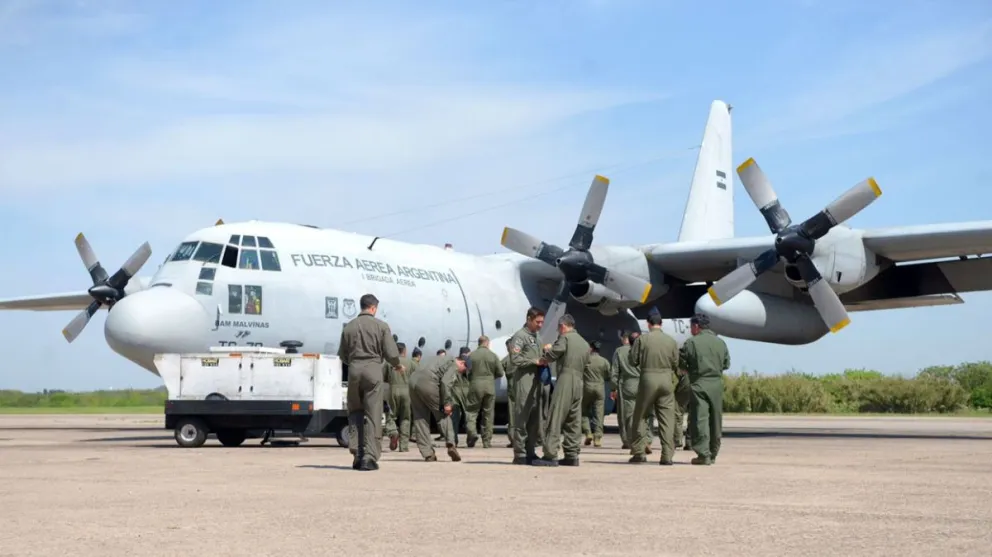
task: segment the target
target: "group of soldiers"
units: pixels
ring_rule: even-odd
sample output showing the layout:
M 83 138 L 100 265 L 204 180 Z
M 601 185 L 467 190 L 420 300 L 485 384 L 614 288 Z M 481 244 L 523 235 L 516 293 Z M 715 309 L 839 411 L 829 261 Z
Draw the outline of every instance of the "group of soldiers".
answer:
M 559 319 L 557 340 L 543 346 L 537 338 L 546 317 L 539 308 L 528 309 L 524 326 L 506 341 L 507 356 L 501 359 L 489 348 L 489 338 L 481 336 L 475 351 L 463 346 L 455 357 L 440 349 L 434 359 L 422 363 L 422 352 L 417 347 L 409 357 L 404 344 L 395 341 L 387 324 L 375 317 L 379 301 L 370 293 L 360 299 L 361 313 L 343 328 L 338 355 L 349 370 L 347 403 L 354 470 L 377 470 L 381 454 L 384 390 L 389 389 L 385 431 L 392 450 L 407 451 L 412 440 L 426 461 L 438 460 L 429 424 L 433 416 L 451 461 L 460 461 L 456 432 L 461 415 L 465 415 L 469 448 L 481 438 L 484 448 L 492 447 L 496 378 L 506 376 L 509 407 L 509 435 L 514 464 L 550 467 L 579 465 L 580 444 L 602 446 L 605 398 L 604 383 L 610 382 L 610 397 L 616 401 L 622 447 L 631 451 L 630 463 L 644 463 L 651 452 L 651 418 L 657 419 L 661 449 L 660 465 L 672 465 L 675 448 L 683 446 L 697 452 L 690 464 L 709 465 L 716 461 L 722 434 L 722 373 L 731 365 L 726 343 L 709 329 L 707 316 L 697 315 L 691 319 L 691 336 L 680 349 L 674 339 L 662 331 L 662 317 L 657 311 L 648 315 L 648 332 L 642 335 L 638 329 L 622 334 L 623 345 L 615 351 L 611 363 L 599 354 L 599 342 L 588 343 L 576 330 L 575 319 L 567 313 Z M 688 414 L 688 432 L 683 436 L 682 418 Z M 557 372 L 552 383 L 552 365 Z M 481 436 L 477 426 L 481 414 Z

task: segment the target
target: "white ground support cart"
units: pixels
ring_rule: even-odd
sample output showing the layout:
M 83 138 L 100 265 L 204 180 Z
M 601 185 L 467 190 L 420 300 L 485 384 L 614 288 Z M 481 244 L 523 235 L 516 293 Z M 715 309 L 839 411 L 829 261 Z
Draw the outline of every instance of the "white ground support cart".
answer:
M 341 360 L 333 355 L 288 353 L 283 349 L 252 347 L 225 348 L 216 347 L 210 353 L 156 354 L 154 363 L 167 388 L 168 396 L 165 406 L 165 428 L 174 430 L 177 443 L 183 447 L 200 447 L 212 432 L 224 446 L 240 446 L 248 437 L 262 437 L 264 445 L 276 431 L 291 431 L 299 437 L 333 435 L 341 446 L 347 446 L 346 386 L 342 380 Z

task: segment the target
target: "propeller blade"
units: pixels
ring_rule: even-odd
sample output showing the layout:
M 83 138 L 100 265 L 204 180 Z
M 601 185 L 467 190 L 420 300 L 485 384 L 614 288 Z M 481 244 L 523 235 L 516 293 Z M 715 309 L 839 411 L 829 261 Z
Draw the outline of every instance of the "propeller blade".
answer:
M 501 239 L 501 245 L 519 254 L 538 259 L 550 265 L 555 266 L 555 262 L 565 251 L 557 246 L 543 242 L 537 238 L 512 228 L 505 227 Z
M 575 231 L 569 245 L 573 249 L 583 251 L 588 250 L 592 243 L 594 230 L 602 213 L 610 181 L 602 176 L 596 175 L 593 180 L 588 191 Z
M 108 285 L 122 291 L 127 282 L 135 275 L 151 256 L 152 251 L 148 242 L 145 242 L 135 251 L 115 274 L 108 280 Z
M 868 178 L 853 187 L 829 204 L 826 208 L 804 222 L 801 226 L 804 233 L 815 240 L 824 236 L 836 225 L 844 222 L 865 208 L 881 195 L 881 191 L 874 178 Z
M 588 266 L 588 279 L 602 285 L 617 293 L 629 299 L 636 300 L 644 304 L 650 295 L 652 287 L 651 283 L 635 276 L 609 269 L 591 262 Z
M 63 336 L 66 338 L 67 342 L 72 343 L 79 335 L 102 304 L 98 301 L 93 301 L 75 317 L 68 324 L 62 331 Z
M 832 333 L 838 332 L 849 324 L 850 320 L 844 305 L 828 283 L 824 280 L 812 261 L 808 256 L 802 256 L 796 263 L 801 276 L 807 285 L 809 293 L 819 314 Z
M 742 184 L 752 200 L 765 219 L 772 233 L 777 234 L 791 224 L 791 219 L 787 211 L 782 207 L 770 182 L 753 158 L 749 158 L 736 169 Z
M 708 294 L 717 306 L 722 305 L 751 285 L 762 274 L 775 267 L 780 257 L 773 248 L 762 253 L 752 261 L 739 267 L 714 283 L 708 290 Z
M 538 334 L 541 345 L 552 343 L 556 340 L 559 320 L 565 314 L 567 301 L 570 295 L 567 281 L 562 281 L 558 290 L 545 316 L 545 320 Z
M 82 233 L 79 233 L 75 239 L 75 244 L 78 252 L 87 270 L 90 275 L 94 285 L 103 283 L 108 277 L 107 273 L 100 263 L 88 241 Z

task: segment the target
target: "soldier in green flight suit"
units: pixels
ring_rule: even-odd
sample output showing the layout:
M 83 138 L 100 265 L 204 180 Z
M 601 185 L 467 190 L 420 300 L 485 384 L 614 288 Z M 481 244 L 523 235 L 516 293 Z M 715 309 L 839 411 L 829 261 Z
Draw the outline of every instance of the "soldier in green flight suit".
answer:
M 446 355 L 442 355 L 420 366 L 410 379 L 411 406 L 418 449 L 425 461 L 432 462 L 438 461 L 430 433 L 430 420 L 432 415 L 437 423 L 449 457 L 453 461 L 460 461 L 461 457 L 455 445 L 450 418 L 452 411 L 452 388 L 456 375 L 471 365 L 469 360 L 461 356 L 454 358 Z
M 582 404 L 584 388 L 583 373 L 590 360 L 590 345 L 575 329 L 575 320 L 571 315 L 566 313 L 559 320 L 558 331 L 559 335 L 554 343 L 543 347 L 545 359 L 556 364 L 557 378 L 551 397 L 548 422 L 543 445 L 543 457 L 532 461 L 534 466 L 578 466 L 580 446 L 582 418 Z M 557 460 L 559 444 L 564 452 L 564 459 Z
M 617 401 L 617 409 L 618 423 L 623 449 L 629 449 L 637 431 L 632 422 L 634 407 L 641 373 L 640 369 L 630 363 L 629 355 L 632 343 L 640 336 L 640 331 L 624 332 L 621 338 L 622 344 L 614 353 L 610 373 L 611 388 L 613 392 L 612 396 Z M 650 444 L 650 431 L 645 417 L 645 428 L 649 436 L 648 443 Z
M 690 442 L 690 438 L 685 432 L 684 428 L 685 418 L 688 414 L 688 408 L 691 397 L 691 386 L 687 375 L 679 372 L 675 392 L 676 403 L 675 410 L 675 432 L 674 445 L 676 450 L 682 449 L 687 450 L 691 449 Z
M 472 427 L 467 423 L 468 404 L 470 385 L 466 370 L 461 370 L 456 374 L 456 378 L 452 390 L 453 410 L 452 417 L 452 431 L 455 439 L 456 447 L 458 444 L 458 435 L 462 422 L 465 420 L 466 432 L 471 431 Z M 459 358 L 467 358 L 471 351 L 467 346 L 459 348 Z
M 510 338 L 510 362 L 513 368 L 513 379 L 515 394 L 514 406 L 516 410 L 511 438 L 514 452 L 513 464 L 518 465 L 530 464 L 537 459 L 536 447 L 543 444 L 545 426 L 540 409 L 542 385 L 539 375 L 539 368 L 547 364 L 537 339 L 537 334 L 544 322 L 546 312 L 532 306 L 527 312 L 525 325 Z
M 698 455 L 690 461 L 694 465 L 710 465 L 715 461 L 721 445 L 722 427 L 723 371 L 730 368 L 730 356 L 725 342 L 709 329 L 709 317 L 697 313 L 690 321 L 693 336 L 685 341 L 680 352 L 680 369 L 688 375 L 691 386 L 691 398 L 689 406 L 689 436 L 692 443 L 692 448 Z
M 601 343 L 594 340 L 591 344 L 589 360 L 583 371 L 582 422 L 582 430 L 586 437 L 585 442 L 587 446 L 593 443 L 597 448 L 602 446 L 605 397 L 605 384 L 610 378 L 610 362 L 600 355 Z M 593 417 L 595 422 L 591 424 Z
M 467 374 L 469 383 L 467 417 L 467 447 L 474 447 L 479 437 L 477 424 L 482 413 L 482 439 L 484 448 L 490 448 L 494 429 L 495 395 L 495 384 L 496 378 L 504 376 L 504 372 L 499 357 L 488 348 L 490 340 L 486 335 L 479 336 L 477 349 L 470 354 L 472 365 Z
M 632 421 L 637 425 L 637 434 L 631 444 L 631 463 L 639 463 L 646 462 L 645 454 L 649 439 L 646 423 L 643 423 L 644 418 L 653 408 L 659 423 L 659 434 L 662 451 L 660 465 L 672 465 L 674 450 L 674 393 L 675 377 L 679 364 L 679 347 L 674 339 L 662 331 L 662 318 L 660 312 L 653 311 L 648 317 L 649 332 L 637 338 L 630 350 L 630 363 L 640 368 L 641 373 Z
M 411 432 L 412 417 L 410 403 L 409 378 L 417 367 L 417 362 L 411 358 L 407 357 L 406 347 L 404 343 L 396 343 L 399 350 L 401 363 L 405 370 L 400 371 L 390 368 L 388 377 L 390 386 L 390 420 L 392 424 L 391 429 L 386 428 L 390 438 L 390 449 L 395 450 L 398 445 L 399 452 L 408 452 Z
M 507 355 L 501 361 L 506 381 L 507 407 L 508 424 L 507 427 L 507 435 L 509 442 L 506 448 L 512 448 L 512 432 L 516 410 L 514 405 L 515 393 L 513 379 L 514 373 L 512 365 L 510 361 L 511 340 L 509 337 L 506 342 Z

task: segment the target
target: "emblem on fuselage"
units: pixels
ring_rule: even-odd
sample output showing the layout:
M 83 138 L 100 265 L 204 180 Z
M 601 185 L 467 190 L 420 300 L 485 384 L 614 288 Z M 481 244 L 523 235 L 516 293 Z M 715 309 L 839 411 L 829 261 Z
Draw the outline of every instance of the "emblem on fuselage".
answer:
M 342 299 L 342 311 L 343 315 L 350 319 L 357 315 L 357 307 L 355 301 L 352 299 Z

